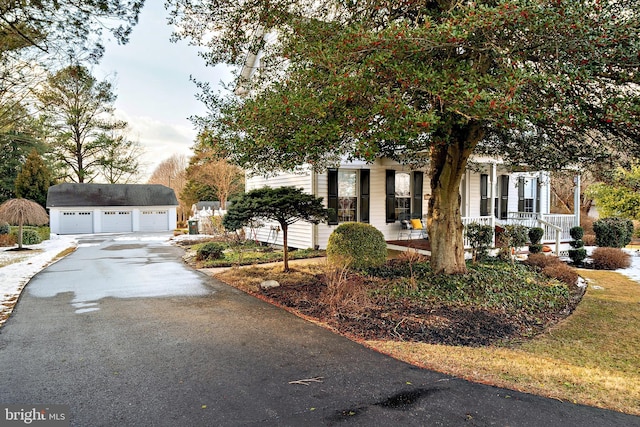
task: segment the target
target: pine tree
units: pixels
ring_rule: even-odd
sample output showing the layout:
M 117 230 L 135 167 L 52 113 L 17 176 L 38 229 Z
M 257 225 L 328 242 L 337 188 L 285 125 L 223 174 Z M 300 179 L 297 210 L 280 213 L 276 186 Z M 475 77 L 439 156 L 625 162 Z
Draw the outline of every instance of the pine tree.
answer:
M 27 158 L 25 163 L 18 175 L 15 181 L 15 192 L 18 197 L 32 200 L 46 208 L 46 202 L 48 189 L 52 184 L 51 172 L 41 157 L 36 150 L 32 150 Z

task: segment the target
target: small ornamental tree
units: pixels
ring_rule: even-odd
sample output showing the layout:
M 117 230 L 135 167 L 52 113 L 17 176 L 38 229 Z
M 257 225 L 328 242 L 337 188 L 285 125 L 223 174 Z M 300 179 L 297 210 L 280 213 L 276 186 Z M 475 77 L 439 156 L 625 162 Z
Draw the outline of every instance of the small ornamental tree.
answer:
M 226 229 L 234 231 L 249 224 L 251 221 L 259 219 L 277 221 L 280 225 L 283 235 L 283 250 L 284 272 L 289 271 L 288 258 L 288 226 L 299 221 L 304 221 L 316 224 L 327 220 L 329 214 L 322 204 L 322 199 L 305 193 L 300 189 L 293 187 L 283 187 L 275 188 L 266 187 L 255 189 L 234 198 L 223 220 L 223 224 Z
M 9 223 L 18 225 L 18 249 L 21 250 L 23 242 L 23 225 L 43 225 L 49 223 L 49 218 L 44 208 L 37 203 L 26 199 L 21 198 L 19 199 L 11 199 L 4 202 L 0 207 L 0 221 L 5 221 Z
M 584 248 L 584 243 L 582 239 L 584 235 L 583 227 L 576 226 L 570 229 L 570 234 L 573 240 L 569 243 L 572 248 L 573 249 L 569 249 L 568 254 L 571 259 L 575 265 L 580 265 L 587 255 L 586 251 Z
M 540 242 L 544 234 L 544 230 L 539 227 L 531 227 L 528 232 L 529 242 L 530 240 L 529 251 L 531 253 L 537 253 L 541 252 L 542 248 L 542 244 Z

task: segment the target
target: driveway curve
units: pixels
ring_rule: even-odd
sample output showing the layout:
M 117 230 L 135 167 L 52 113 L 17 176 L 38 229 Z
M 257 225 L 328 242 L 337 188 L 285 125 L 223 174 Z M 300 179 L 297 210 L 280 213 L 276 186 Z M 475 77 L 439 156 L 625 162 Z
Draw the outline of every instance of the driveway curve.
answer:
M 79 250 L 44 270 L 29 282 L 9 321 L 0 330 L 0 404 L 70 404 L 71 426 L 239 426 L 266 425 L 291 426 L 355 425 L 450 426 L 640 426 L 640 418 L 469 382 L 420 369 L 375 352 L 263 302 L 185 266 L 180 260 L 181 250 L 166 243 L 167 234 L 92 235 L 79 239 Z

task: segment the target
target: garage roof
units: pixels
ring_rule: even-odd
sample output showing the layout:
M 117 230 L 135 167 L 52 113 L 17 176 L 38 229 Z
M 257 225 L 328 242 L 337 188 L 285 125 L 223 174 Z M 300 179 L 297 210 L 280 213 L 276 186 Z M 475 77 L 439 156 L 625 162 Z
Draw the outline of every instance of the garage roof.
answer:
M 159 184 L 90 184 L 64 183 L 49 187 L 46 206 L 51 207 L 115 206 L 175 206 L 179 204 L 173 189 Z

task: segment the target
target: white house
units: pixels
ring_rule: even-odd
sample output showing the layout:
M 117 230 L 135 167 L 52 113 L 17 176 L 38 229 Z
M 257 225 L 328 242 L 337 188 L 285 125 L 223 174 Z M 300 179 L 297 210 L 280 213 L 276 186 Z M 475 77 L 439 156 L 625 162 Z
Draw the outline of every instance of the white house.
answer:
M 361 162 L 342 163 L 337 169 L 330 169 L 323 173 L 316 173 L 309 167 L 298 173 L 283 173 L 272 177 L 246 176 L 246 191 L 265 186 L 294 186 L 323 199 L 326 207 L 332 208 L 334 213 L 328 224 L 312 224 L 299 222 L 289 226 L 288 241 L 289 247 L 302 248 L 316 247 L 322 249 L 326 248 L 329 236 L 339 223 L 353 221 L 369 223 L 382 232 L 388 242 L 406 237 L 401 231 L 401 220 L 426 217 L 430 195 L 430 186 L 426 169 L 414 169 L 383 157 L 372 164 Z M 467 170 L 460 187 L 461 201 L 461 212 L 465 225 L 474 222 L 490 225 L 497 225 L 516 222 L 529 226 L 539 226 L 545 229 L 544 242 L 553 243 L 569 240 L 569 229 L 579 222 L 579 215 L 550 215 L 550 197 L 549 174 L 545 172 L 509 172 L 499 161 L 489 158 L 474 158 L 475 167 Z M 282 244 L 282 234 L 275 223 L 265 223 L 263 227 L 250 231 L 249 236 L 259 241 L 278 245 Z
M 159 184 L 88 184 L 64 183 L 49 187 L 46 205 L 50 212 L 50 229 L 53 234 L 81 234 L 142 231 L 167 231 L 175 229 L 177 220 L 176 210 L 178 202 L 173 189 Z

